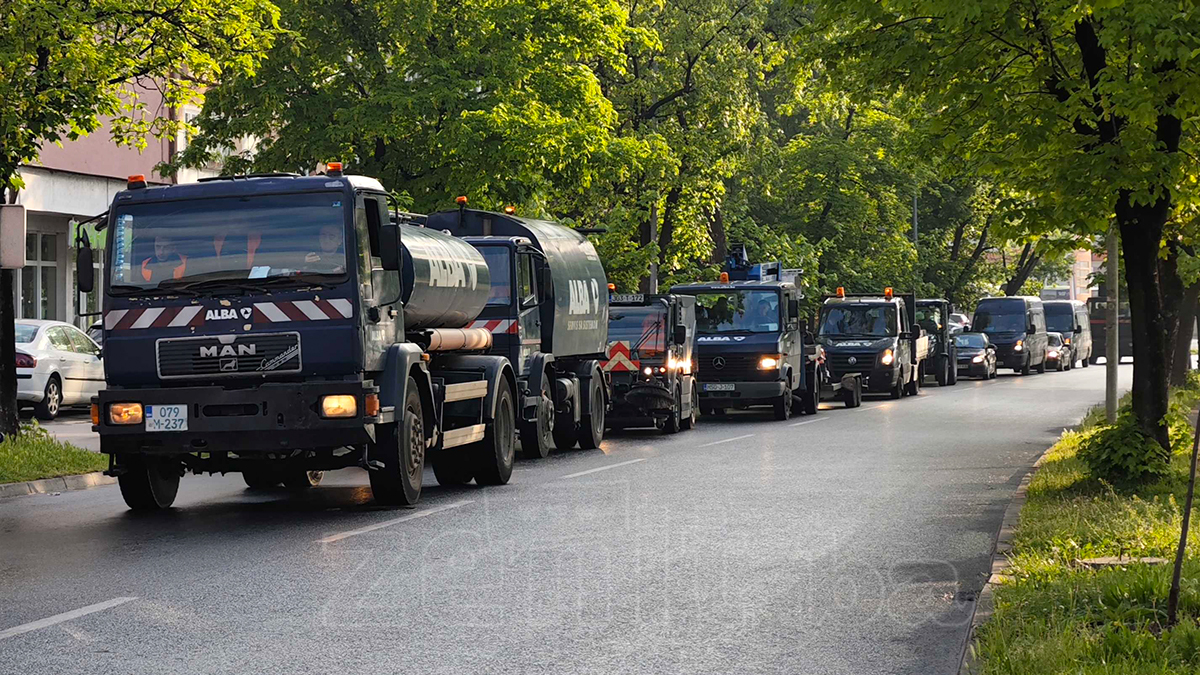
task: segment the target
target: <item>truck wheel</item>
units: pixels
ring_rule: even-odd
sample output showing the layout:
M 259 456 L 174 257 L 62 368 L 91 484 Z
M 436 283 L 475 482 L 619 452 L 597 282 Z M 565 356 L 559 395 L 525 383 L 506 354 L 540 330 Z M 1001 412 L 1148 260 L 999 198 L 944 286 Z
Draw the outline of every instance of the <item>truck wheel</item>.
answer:
M 413 505 L 419 500 L 422 487 L 426 442 L 421 400 L 415 379 L 408 377 L 403 412 L 401 421 L 377 426 L 377 440 L 369 445 L 370 459 L 382 462 L 384 466 L 368 473 L 375 502 L 387 505 Z
M 957 353 L 948 358 L 949 363 L 947 380 L 949 386 L 953 386 L 957 384 L 958 377 L 957 362 Z
M 792 401 L 792 392 L 786 389 L 785 392 L 773 402 L 773 408 L 774 418 L 779 421 L 784 421 L 790 419 L 791 415 Z
M 1084 359 L 1081 359 L 1081 363 L 1082 367 L 1087 368 L 1093 361 L 1093 356 L 1089 353 L 1088 357 Z
M 43 399 L 35 405 L 35 415 L 39 420 L 46 421 L 54 420 L 57 416 L 60 410 L 62 402 L 62 390 L 60 381 L 58 375 L 51 375 L 45 388 Z
M 842 391 L 843 402 L 846 408 L 855 408 L 861 406 L 861 389 L 857 382 L 851 386 L 843 386 Z
M 1031 356 L 1018 371 L 1021 375 L 1026 376 L 1030 374 L 1031 368 Z
M 543 374 L 541 386 L 541 397 L 538 405 L 537 414 L 535 422 L 529 423 L 522 422 L 520 426 L 520 437 L 523 457 L 530 459 L 544 458 L 548 456 L 554 439 L 554 418 L 553 401 L 550 389 L 549 372 Z
M 678 433 L 683 428 L 682 413 L 682 398 L 680 389 L 676 387 L 674 395 L 674 404 L 669 416 L 664 426 L 664 433 L 669 435 Z
M 937 362 L 935 374 L 935 379 L 939 387 L 948 386 L 949 380 L 949 376 L 947 364 L 947 359 L 943 357 L 937 357 Z
M 513 393 L 507 385 L 502 385 L 495 405 L 495 415 L 486 430 L 484 439 L 468 448 L 474 470 L 477 485 L 502 485 L 508 483 L 512 475 L 516 449 L 516 436 L 515 407 Z
M 255 489 L 268 489 L 276 487 L 280 484 L 281 480 L 279 473 L 268 469 L 249 469 L 242 472 L 243 478 L 248 488 Z
M 1046 371 L 1046 360 L 1044 355 L 1042 362 L 1037 366 L 1037 374 L 1044 374 Z
M 556 420 L 553 429 L 553 437 L 555 449 L 562 451 L 568 450 L 574 448 L 577 441 L 576 426 L 575 422 L 570 414 L 556 415 Z
M 685 430 L 689 430 L 694 428 L 698 421 L 699 414 L 698 401 L 699 403 L 698 389 L 694 381 L 691 387 L 691 403 L 688 415 L 682 418 L 682 425 Z
M 606 406 L 605 393 L 602 375 L 596 370 L 590 380 L 589 412 L 582 416 L 577 435 L 580 448 L 588 450 L 599 448 L 603 439 L 606 421 Z
M 804 414 L 809 415 L 816 415 L 819 411 L 820 394 L 816 391 L 801 391 L 802 402 L 801 409 Z
M 467 466 L 464 448 L 455 448 L 450 450 L 444 450 L 435 454 L 431 454 L 429 458 L 436 480 L 440 486 L 458 486 L 467 484 L 474 478 L 471 468 Z
M 282 481 L 285 487 L 292 489 L 297 489 L 301 490 L 315 487 L 319 485 L 323 479 L 324 471 L 294 470 L 282 473 Z
M 179 461 L 134 455 L 136 456 L 119 456 L 117 461 L 125 470 L 118 478 L 119 487 L 123 498 L 129 508 L 136 511 L 155 511 L 165 509 L 171 506 L 176 498 L 181 476 Z
M 892 400 L 897 400 L 903 397 L 904 393 L 903 370 L 901 369 L 900 373 L 898 373 L 894 383 L 890 391 L 890 396 Z

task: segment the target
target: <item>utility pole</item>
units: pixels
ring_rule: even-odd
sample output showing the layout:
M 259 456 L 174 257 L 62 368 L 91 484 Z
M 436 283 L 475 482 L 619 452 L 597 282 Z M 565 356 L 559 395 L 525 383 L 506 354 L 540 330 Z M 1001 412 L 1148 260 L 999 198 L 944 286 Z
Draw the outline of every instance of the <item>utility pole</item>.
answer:
M 1118 321 L 1119 287 L 1119 260 L 1118 231 L 1114 220 L 1110 225 L 1107 237 L 1107 255 L 1105 271 L 1107 294 L 1106 315 L 1106 414 L 1109 424 L 1115 423 L 1117 416 L 1117 389 L 1119 357 L 1119 325 Z

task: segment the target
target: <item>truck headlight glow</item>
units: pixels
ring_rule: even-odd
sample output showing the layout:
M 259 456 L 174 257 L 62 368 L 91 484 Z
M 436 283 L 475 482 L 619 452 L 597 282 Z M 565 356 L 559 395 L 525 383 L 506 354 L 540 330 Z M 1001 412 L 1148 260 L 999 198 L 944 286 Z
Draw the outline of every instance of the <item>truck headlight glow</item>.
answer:
M 114 425 L 130 425 L 141 424 L 143 421 L 143 407 L 141 403 L 111 403 L 108 410 L 110 423 Z
M 888 366 L 892 365 L 894 361 L 894 354 L 892 349 L 885 349 L 881 358 L 882 365 Z
M 648 367 L 643 368 L 642 372 L 643 374 L 644 375 L 648 377 L 652 375 L 654 371 L 652 367 L 646 366 Z
M 1023 350 L 1023 342 L 1022 340 L 1018 340 L 1014 345 L 1013 349 L 1014 351 L 1019 352 Z
M 972 360 L 973 363 L 982 363 L 984 360 L 984 355 L 980 354 L 973 357 Z
M 356 398 L 352 395 L 328 395 L 321 398 L 321 416 L 325 418 L 344 418 L 355 417 L 357 414 L 357 405 Z
M 780 355 L 763 355 L 759 361 L 758 368 L 762 370 L 772 370 L 778 367 L 781 359 Z

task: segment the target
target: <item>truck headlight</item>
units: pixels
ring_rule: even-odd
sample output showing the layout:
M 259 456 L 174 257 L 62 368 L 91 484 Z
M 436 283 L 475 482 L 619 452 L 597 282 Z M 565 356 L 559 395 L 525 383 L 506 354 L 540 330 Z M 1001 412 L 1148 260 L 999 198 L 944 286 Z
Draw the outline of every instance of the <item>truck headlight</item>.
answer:
M 114 425 L 133 425 L 143 423 L 143 407 L 141 403 L 111 403 L 108 410 L 110 423 Z
M 762 356 L 757 367 L 762 370 L 772 370 L 778 368 L 782 356 L 775 354 L 777 355 L 766 355 Z
M 894 354 L 892 349 L 885 349 L 881 358 L 882 365 L 888 366 L 892 365 L 894 361 Z
M 972 360 L 973 363 L 982 363 L 984 360 L 984 355 L 980 354 L 973 357 Z
M 652 367 L 646 366 L 648 367 L 643 368 L 642 372 L 643 374 L 644 375 L 648 377 L 652 375 L 654 371 Z
M 357 414 L 357 404 L 355 396 L 351 395 L 328 395 L 321 398 L 321 416 L 325 418 L 344 418 L 355 417 Z
M 1018 340 L 1014 345 L 1013 349 L 1015 352 L 1019 352 L 1023 350 L 1023 342 L 1022 340 Z

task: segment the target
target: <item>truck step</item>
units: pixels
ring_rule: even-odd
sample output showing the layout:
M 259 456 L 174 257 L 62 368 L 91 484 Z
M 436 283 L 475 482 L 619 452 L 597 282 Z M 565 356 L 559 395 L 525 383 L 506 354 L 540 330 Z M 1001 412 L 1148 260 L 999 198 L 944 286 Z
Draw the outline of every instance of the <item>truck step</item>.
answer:
M 457 401 L 484 398 L 488 392 L 488 382 L 485 380 L 478 381 L 452 384 L 446 384 L 444 388 L 445 391 L 444 402 L 449 403 Z
M 465 445 L 479 441 L 485 437 L 486 424 L 479 424 L 444 432 L 442 447 L 445 449 Z

